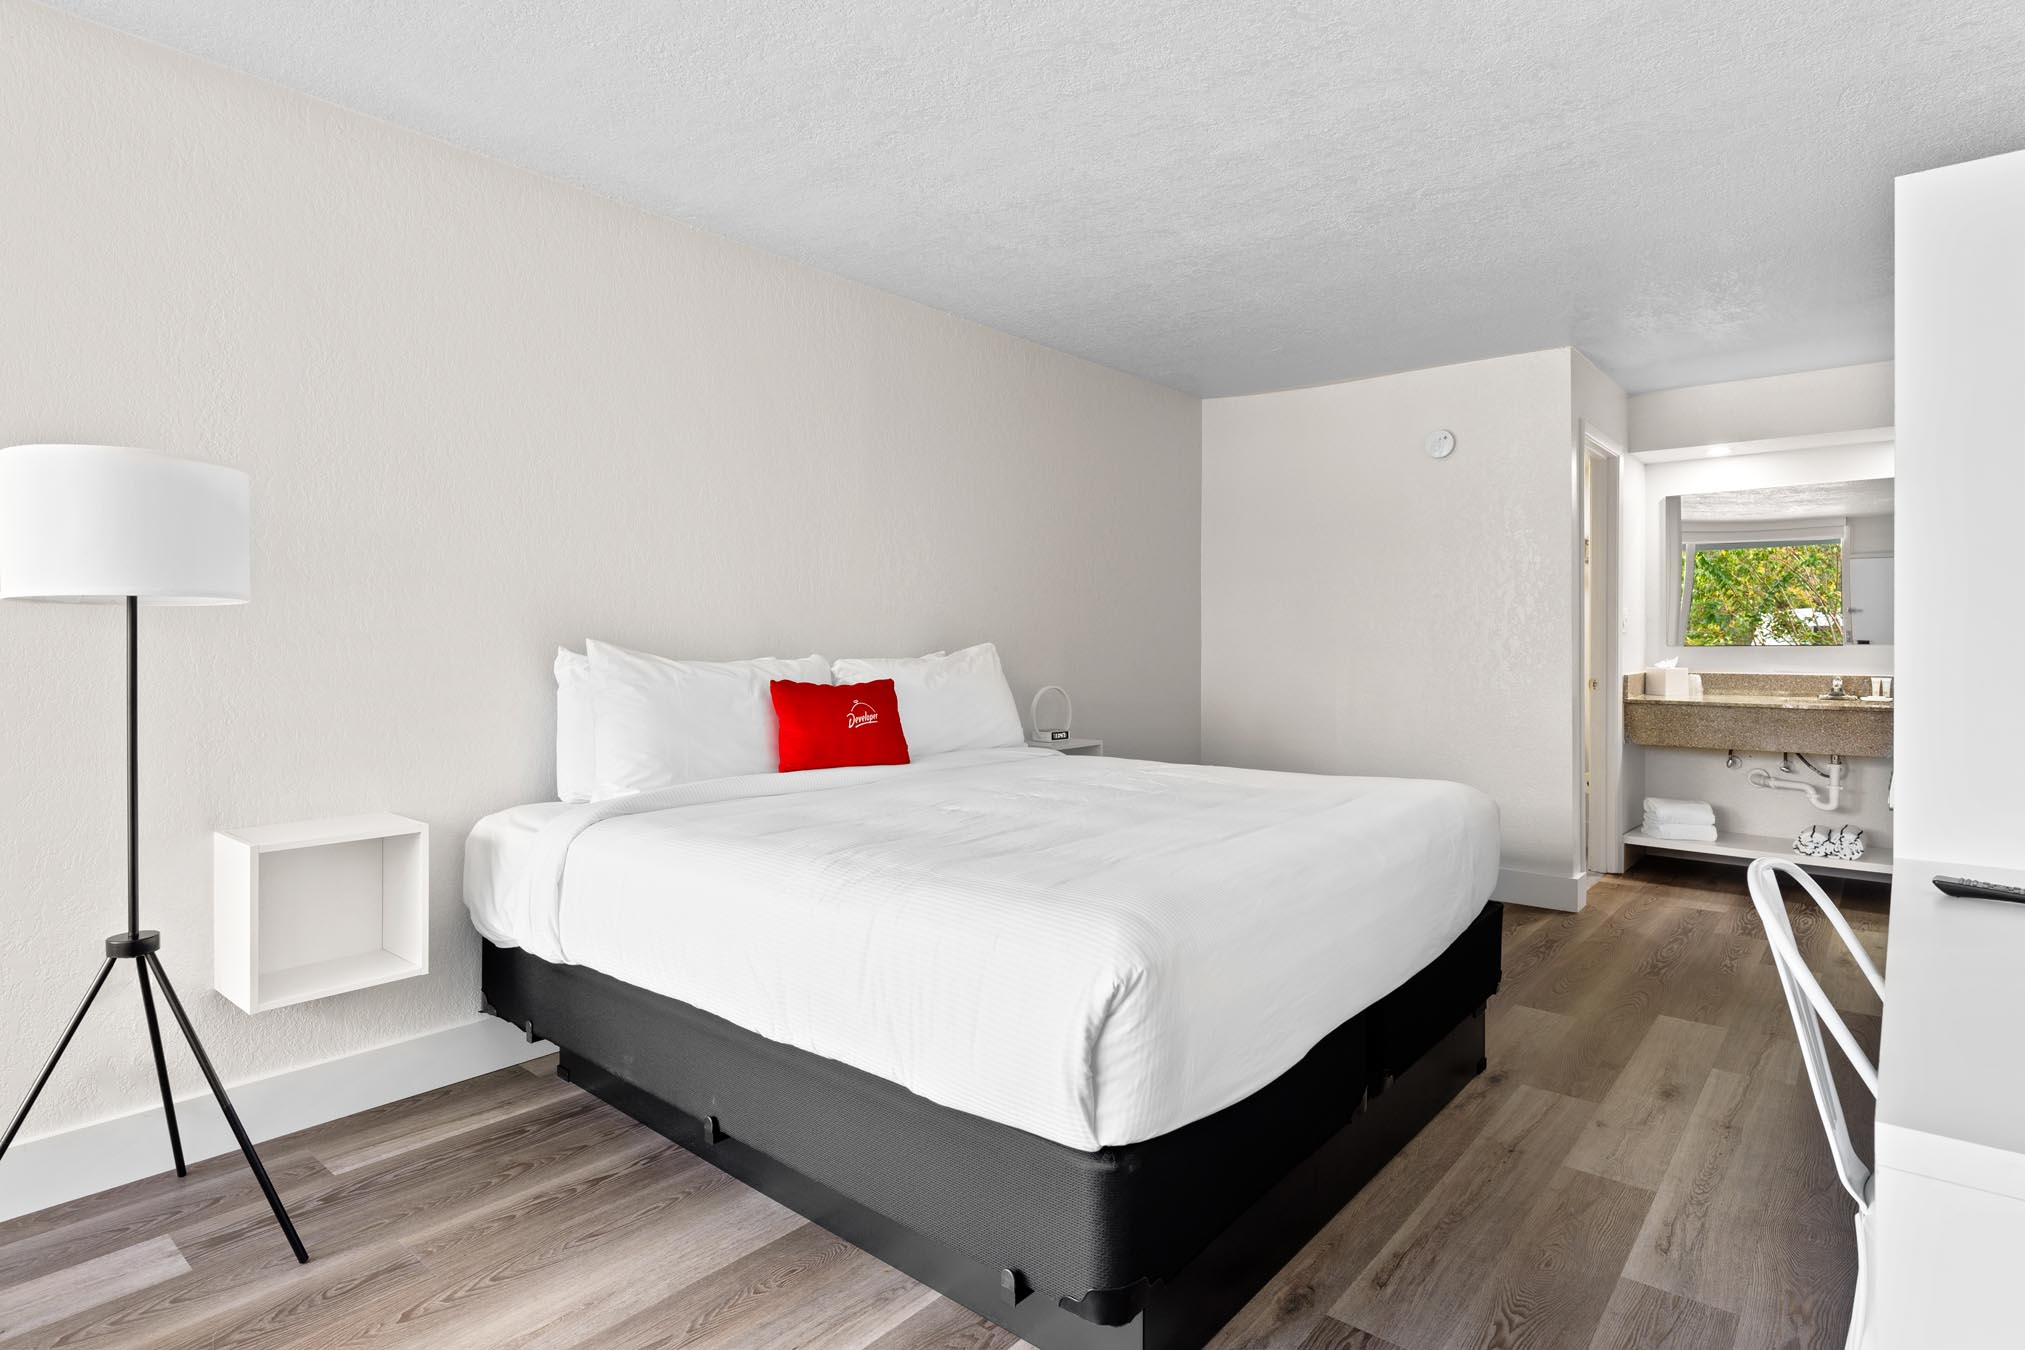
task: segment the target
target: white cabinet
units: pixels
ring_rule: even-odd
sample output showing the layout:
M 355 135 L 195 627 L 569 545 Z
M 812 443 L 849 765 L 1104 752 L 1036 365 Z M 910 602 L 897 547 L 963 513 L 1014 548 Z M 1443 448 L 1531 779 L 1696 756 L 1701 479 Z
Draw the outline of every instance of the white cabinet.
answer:
M 428 830 L 424 823 L 396 815 L 377 814 L 217 831 L 214 836 L 214 984 L 220 993 L 250 1013 L 426 974 L 428 969 Z

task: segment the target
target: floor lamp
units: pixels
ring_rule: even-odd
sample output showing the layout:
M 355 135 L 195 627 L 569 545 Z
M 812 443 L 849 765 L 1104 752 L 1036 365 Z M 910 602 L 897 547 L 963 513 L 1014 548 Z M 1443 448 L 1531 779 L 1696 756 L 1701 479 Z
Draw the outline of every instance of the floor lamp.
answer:
M 2 1159 L 115 966 L 124 959 L 134 962 L 176 1173 L 187 1175 L 151 984 L 162 994 L 298 1261 L 309 1256 L 157 955 L 161 935 L 139 927 L 137 638 L 139 606 L 237 604 L 249 599 L 249 480 L 240 470 L 114 446 L 28 445 L 0 450 L 0 599 L 124 603 L 126 618 L 128 841 L 126 928 L 105 940 L 103 964 L 0 1141 Z

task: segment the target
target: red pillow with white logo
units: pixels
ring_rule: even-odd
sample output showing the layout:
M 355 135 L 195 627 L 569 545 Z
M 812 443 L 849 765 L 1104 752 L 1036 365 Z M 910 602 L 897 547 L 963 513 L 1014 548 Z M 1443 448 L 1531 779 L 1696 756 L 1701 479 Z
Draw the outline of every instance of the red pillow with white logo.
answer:
M 900 721 L 894 680 L 884 679 L 855 684 L 835 685 L 776 680 L 769 685 L 779 724 L 779 768 L 782 772 L 838 767 L 910 763 L 909 749 Z

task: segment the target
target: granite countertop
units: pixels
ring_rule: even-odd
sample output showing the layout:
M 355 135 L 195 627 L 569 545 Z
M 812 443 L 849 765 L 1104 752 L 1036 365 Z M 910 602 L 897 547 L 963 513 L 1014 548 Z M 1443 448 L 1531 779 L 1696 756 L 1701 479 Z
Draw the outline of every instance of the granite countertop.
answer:
M 1889 712 L 1893 706 L 1892 700 L 1870 701 L 1857 698 L 1829 699 L 1810 694 L 1728 691 L 1711 691 L 1698 698 L 1675 698 L 1628 692 L 1624 696 L 1627 703 L 1658 704 L 1677 706 L 1717 706 L 1771 708 L 1794 710 L 1813 709 L 1842 711 Z

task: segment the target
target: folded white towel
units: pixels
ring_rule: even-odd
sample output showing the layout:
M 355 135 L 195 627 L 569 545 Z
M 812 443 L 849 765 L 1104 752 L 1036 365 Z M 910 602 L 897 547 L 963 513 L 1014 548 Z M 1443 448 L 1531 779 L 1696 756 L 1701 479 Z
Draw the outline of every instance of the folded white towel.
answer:
M 1713 808 L 1707 801 L 1646 797 L 1643 804 L 1644 817 L 1649 821 L 1667 821 L 1677 823 L 1712 825 L 1716 822 Z
M 1643 834 L 1656 839 L 1701 842 L 1715 842 L 1719 836 L 1714 824 L 1698 824 L 1668 821 L 1657 821 L 1648 816 L 1644 823 Z

